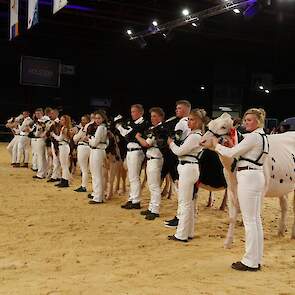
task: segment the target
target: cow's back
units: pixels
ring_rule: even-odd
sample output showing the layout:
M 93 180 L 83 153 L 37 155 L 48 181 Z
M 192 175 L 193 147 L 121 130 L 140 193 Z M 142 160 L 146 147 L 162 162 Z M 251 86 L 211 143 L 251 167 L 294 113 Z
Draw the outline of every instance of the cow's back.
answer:
M 294 191 L 295 187 L 295 132 L 286 132 L 288 133 L 269 135 L 268 137 L 270 149 L 269 151 L 269 155 L 264 166 L 264 169 L 267 181 L 267 191 L 266 196 L 271 197 L 278 197 L 288 193 Z

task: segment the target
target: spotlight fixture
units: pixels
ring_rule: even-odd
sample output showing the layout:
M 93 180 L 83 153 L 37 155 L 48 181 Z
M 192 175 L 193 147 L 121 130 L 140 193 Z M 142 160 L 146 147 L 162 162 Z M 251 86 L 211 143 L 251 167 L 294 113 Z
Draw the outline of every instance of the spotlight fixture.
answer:
M 130 37 L 133 33 L 132 30 L 128 29 L 127 32 L 127 33 Z
M 158 27 L 158 23 L 155 19 L 152 23 L 154 27 Z
M 197 27 L 199 26 L 194 22 L 193 21 L 192 26 Z
M 203 86 L 200 87 L 201 90 L 205 90 L 205 87 Z
M 265 88 L 265 93 L 268 94 L 270 93 L 270 90 L 266 89 Z
M 188 16 L 190 13 L 188 9 L 184 9 L 183 8 L 182 13 L 184 16 Z
M 235 14 L 239 14 L 240 12 L 241 11 L 237 8 L 233 9 L 233 11 Z
M 263 85 L 259 85 L 259 89 L 262 90 L 264 89 L 264 86 Z

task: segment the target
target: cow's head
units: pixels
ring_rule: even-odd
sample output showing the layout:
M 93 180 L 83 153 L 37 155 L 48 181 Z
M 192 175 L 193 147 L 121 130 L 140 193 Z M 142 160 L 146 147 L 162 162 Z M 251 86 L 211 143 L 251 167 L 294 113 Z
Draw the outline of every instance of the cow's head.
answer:
M 231 134 L 234 129 L 233 128 L 233 121 L 231 117 L 228 113 L 223 113 L 221 116 L 209 122 L 208 127 L 208 131 L 203 135 L 202 140 L 203 142 L 214 136 L 223 141 L 224 138 L 231 137 Z

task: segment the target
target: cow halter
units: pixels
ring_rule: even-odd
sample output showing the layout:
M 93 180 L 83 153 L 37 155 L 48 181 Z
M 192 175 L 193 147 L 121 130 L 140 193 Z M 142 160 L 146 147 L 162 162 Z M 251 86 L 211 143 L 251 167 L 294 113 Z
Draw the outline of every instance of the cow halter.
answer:
M 209 129 L 207 130 L 212 133 L 215 137 L 220 138 L 226 135 L 228 135 L 228 132 L 224 134 L 218 134 Z

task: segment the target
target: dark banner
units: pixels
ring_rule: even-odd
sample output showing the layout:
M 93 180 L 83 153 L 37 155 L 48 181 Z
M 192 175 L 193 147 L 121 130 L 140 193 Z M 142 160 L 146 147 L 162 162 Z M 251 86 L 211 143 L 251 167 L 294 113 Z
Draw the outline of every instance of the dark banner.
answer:
M 20 77 L 20 83 L 23 85 L 41 86 L 54 87 L 60 87 L 60 62 L 59 60 L 40 58 L 34 57 L 24 56 L 21 58 Z

